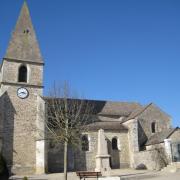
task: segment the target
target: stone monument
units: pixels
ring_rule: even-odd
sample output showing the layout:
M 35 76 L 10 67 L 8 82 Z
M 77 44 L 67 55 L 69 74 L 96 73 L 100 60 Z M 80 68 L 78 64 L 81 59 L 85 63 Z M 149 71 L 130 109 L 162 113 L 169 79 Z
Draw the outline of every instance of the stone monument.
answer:
M 107 142 L 105 138 L 104 131 L 105 130 L 101 129 L 98 132 L 98 145 L 96 159 L 96 166 L 95 171 L 102 172 L 109 171 L 111 169 L 110 166 L 109 160 L 110 156 L 108 153 L 108 151 Z

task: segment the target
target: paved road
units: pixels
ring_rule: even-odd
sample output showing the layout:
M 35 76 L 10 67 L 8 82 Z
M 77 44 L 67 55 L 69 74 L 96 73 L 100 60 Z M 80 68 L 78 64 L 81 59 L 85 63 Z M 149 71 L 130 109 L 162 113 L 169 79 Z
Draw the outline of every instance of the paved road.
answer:
M 180 171 L 175 173 L 169 173 L 153 171 L 142 171 L 126 170 L 114 170 L 112 171 L 111 172 L 111 176 L 118 176 L 122 179 L 120 180 L 180 180 Z M 29 177 L 29 180 L 63 180 L 63 174 L 61 173 L 54 174 L 56 173 L 53 174 L 37 176 L 33 176 Z M 75 173 L 68 173 L 68 180 L 79 180 Z M 22 180 L 22 177 L 14 177 L 13 180 Z M 98 180 L 93 178 L 89 180 Z
M 157 175 L 159 176 L 151 178 L 144 179 L 147 180 L 180 180 L 180 170 L 179 172 L 173 173 L 164 173 L 164 172 Z

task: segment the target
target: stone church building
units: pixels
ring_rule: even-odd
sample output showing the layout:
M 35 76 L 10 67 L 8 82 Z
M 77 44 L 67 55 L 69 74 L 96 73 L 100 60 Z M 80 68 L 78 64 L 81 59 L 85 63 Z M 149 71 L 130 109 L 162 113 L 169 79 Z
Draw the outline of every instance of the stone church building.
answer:
M 30 174 L 50 172 L 61 172 L 63 169 L 63 150 L 62 146 L 54 144 L 46 140 L 39 135 L 38 129 L 44 129 L 43 118 L 46 118 L 45 113 L 41 114 L 46 108 L 46 102 L 48 98 L 43 96 L 43 74 L 44 64 L 31 20 L 28 8 L 26 3 L 24 3 L 4 57 L 1 64 L 0 71 L 0 150 L 6 161 L 9 171 L 14 174 Z M 179 128 L 172 128 L 171 123 L 171 117 L 157 106 L 151 103 L 145 106 L 134 102 L 122 102 L 100 101 L 91 100 L 97 109 L 95 116 L 98 121 L 89 125 L 89 130 L 82 135 L 83 144 L 78 150 L 68 149 L 68 168 L 70 171 L 83 170 L 93 170 L 107 171 L 111 169 L 134 168 L 160 169 L 164 166 L 171 163 L 180 161 L 180 132 Z

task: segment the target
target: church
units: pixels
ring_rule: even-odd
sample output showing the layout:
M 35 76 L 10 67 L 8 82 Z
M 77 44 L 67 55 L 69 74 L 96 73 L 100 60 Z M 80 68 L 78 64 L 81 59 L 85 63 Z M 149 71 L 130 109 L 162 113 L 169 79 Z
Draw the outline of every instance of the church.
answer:
M 37 129 L 44 127 L 43 120 L 47 115 L 39 115 L 45 111 L 48 98 L 43 96 L 43 74 L 44 64 L 34 29 L 32 24 L 28 7 L 26 1 L 22 8 L 4 57 L 1 64 L 0 71 L 0 150 L 6 162 L 8 169 L 11 174 L 42 174 L 48 172 L 63 172 L 63 148 L 40 137 Z M 73 148 L 68 150 L 68 171 L 108 171 L 111 169 L 134 168 L 134 169 L 143 168 L 154 170 L 161 169 L 167 165 L 180 163 L 180 128 L 172 128 L 171 123 L 171 117 L 159 107 L 153 103 L 146 105 L 134 102 L 116 102 L 108 101 L 88 100 L 92 101 L 97 109 L 94 117 L 99 120 L 89 125 L 88 132 L 85 132 L 81 139 L 87 143 L 74 152 Z

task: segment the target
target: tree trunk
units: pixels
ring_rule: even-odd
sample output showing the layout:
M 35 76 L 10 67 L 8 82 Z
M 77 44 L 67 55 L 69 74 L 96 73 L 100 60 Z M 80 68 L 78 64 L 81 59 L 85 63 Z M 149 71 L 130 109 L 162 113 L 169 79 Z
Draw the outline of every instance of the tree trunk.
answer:
M 66 141 L 64 144 L 64 180 L 67 180 L 67 145 L 68 145 Z

